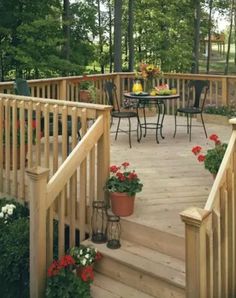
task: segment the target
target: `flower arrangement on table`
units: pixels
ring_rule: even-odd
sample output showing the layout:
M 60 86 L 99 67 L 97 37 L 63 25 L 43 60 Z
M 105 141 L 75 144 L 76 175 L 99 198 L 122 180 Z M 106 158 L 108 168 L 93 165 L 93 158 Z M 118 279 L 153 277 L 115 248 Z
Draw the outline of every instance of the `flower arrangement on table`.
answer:
M 216 175 L 218 171 L 227 148 L 227 144 L 226 143 L 222 143 L 219 138 L 216 134 L 212 134 L 209 138 L 210 140 L 214 142 L 215 146 L 213 149 L 208 149 L 206 154 L 202 154 L 202 147 L 200 146 L 196 146 L 192 148 L 192 151 L 194 155 L 196 155 L 199 162 L 204 162 L 205 167 L 211 174 Z
M 135 170 L 129 170 L 128 167 L 130 166 L 129 162 L 124 162 L 119 166 L 114 165 L 110 166 L 110 176 L 107 180 L 105 185 L 105 189 L 109 192 L 115 192 L 126 193 L 131 196 L 135 195 L 136 193 L 141 191 L 143 186 L 143 184 L 141 183 Z
M 98 249 L 91 247 L 82 245 L 78 247 L 74 247 L 69 250 L 69 254 L 64 256 L 59 260 L 54 260 L 48 270 L 48 274 L 46 292 L 46 297 L 50 298 L 65 297 L 81 297 L 87 298 L 91 297 L 90 292 L 90 286 L 94 279 L 94 274 L 92 265 L 97 261 L 101 260 L 102 256 L 97 250 Z
M 136 78 L 139 79 L 143 79 L 145 82 L 147 92 L 151 92 L 151 91 L 153 88 L 153 80 L 154 78 L 158 78 L 162 76 L 162 72 L 159 66 L 158 66 L 154 64 L 140 63 L 139 66 L 138 70 L 136 74 Z

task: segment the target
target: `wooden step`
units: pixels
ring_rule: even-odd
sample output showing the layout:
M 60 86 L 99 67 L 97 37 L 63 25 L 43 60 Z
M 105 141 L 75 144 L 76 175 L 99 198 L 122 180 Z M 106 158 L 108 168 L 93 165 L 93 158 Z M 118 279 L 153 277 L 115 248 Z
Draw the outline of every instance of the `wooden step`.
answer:
M 121 218 L 121 238 L 125 240 L 133 242 L 143 246 L 147 246 L 147 247 L 158 251 L 170 256 L 183 260 L 185 259 L 185 245 L 184 238 L 170 233 L 164 232 L 152 227 L 137 223 L 130 218 L 129 219 Z
M 174 297 L 181 298 L 185 296 L 185 266 L 183 261 L 166 255 L 157 251 L 145 247 L 140 245 L 123 240 L 121 244 L 122 245 L 120 249 L 114 250 L 107 248 L 105 244 L 96 244 L 97 249 L 103 254 L 104 258 L 95 265 L 95 270 L 102 274 L 107 276 L 115 280 L 123 283 L 139 291 L 142 291 L 147 294 L 155 297 L 166 298 Z M 93 244 L 89 241 L 86 241 L 86 244 Z
M 153 298 L 153 296 L 151 296 L 132 287 L 126 285 L 109 277 L 99 273 L 95 272 L 95 278 L 93 283 L 91 287 L 91 294 L 93 298 Z

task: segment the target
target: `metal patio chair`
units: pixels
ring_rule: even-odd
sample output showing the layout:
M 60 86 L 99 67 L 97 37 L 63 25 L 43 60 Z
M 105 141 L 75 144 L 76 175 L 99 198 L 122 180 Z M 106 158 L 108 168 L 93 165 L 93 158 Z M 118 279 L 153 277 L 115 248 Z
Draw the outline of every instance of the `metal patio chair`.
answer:
M 208 90 L 209 90 L 209 81 L 199 80 L 193 80 L 189 82 L 189 87 L 193 92 L 193 101 L 189 96 L 186 107 L 178 108 L 177 109 L 175 115 L 175 129 L 173 137 L 175 137 L 177 129 L 177 126 L 184 126 L 182 125 L 177 125 L 177 113 L 182 113 L 186 115 L 187 117 L 187 132 L 189 135 L 189 141 L 191 141 L 191 136 L 192 126 L 199 126 L 197 125 L 192 125 L 192 116 L 198 114 L 201 116 L 201 120 L 204 130 L 206 138 L 207 138 L 207 134 L 205 126 L 203 117 L 202 115 Z
M 136 118 L 137 120 L 137 131 L 136 129 L 137 135 L 137 140 L 139 140 L 138 135 L 138 129 L 139 121 L 138 112 L 125 110 L 121 109 L 117 96 L 117 94 L 116 89 L 117 91 L 116 85 L 112 82 L 108 81 L 110 82 L 106 82 L 104 86 L 104 90 L 106 94 L 107 101 L 109 105 L 113 106 L 113 108 L 111 112 L 111 116 L 112 120 L 111 121 L 111 126 L 113 122 L 113 118 L 117 118 L 118 122 L 116 130 L 115 141 L 117 138 L 119 131 L 126 132 L 128 131 L 120 130 L 120 123 L 121 119 L 127 119 L 128 121 L 129 127 L 128 132 L 129 138 L 129 144 L 130 148 L 132 148 L 131 141 L 131 118 Z M 126 106 L 126 110 L 128 108 L 127 104 Z

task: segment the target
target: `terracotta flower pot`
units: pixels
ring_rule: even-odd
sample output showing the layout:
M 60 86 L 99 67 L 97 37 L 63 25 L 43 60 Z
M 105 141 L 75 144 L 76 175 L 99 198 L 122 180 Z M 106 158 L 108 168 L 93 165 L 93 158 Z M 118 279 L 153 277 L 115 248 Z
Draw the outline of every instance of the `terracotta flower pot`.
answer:
M 133 214 L 134 209 L 134 205 L 135 195 L 134 196 L 130 196 L 126 193 L 111 192 L 110 195 L 111 205 L 112 211 L 115 215 L 123 217 L 129 216 L 129 215 Z

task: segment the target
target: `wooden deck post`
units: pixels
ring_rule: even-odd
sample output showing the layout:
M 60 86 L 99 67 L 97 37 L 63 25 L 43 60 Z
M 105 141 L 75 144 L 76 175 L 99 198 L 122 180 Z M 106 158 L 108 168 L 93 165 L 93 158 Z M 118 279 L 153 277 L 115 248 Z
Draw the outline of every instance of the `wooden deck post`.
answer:
M 122 103 L 121 104 L 121 100 L 122 94 L 120 93 L 124 90 L 121 91 L 121 78 L 120 74 L 116 74 L 114 81 L 114 82 L 116 86 L 117 99 L 120 107 Z M 114 105 L 116 105 L 116 103 L 114 100 Z M 116 108 L 118 107 L 114 106 L 115 109 L 118 109 Z
M 228 80 L 226 76 L 224 77 L 222 77 L 222 105 L 227 106 L 228 104 L 228 88 L 229 88 L 228 84 Z
M 199 208 L 190 208 L 180 213 L 181 218 L 185 223 L 185 234 L 186 274 L 186 298 L 207 298 L 207 284 L 206 280 L 207 276 L 206 259 L 206 226 L 207 218 L 210 212 Z
M 29 169 L 26 172 L 28 176 L 29 185 L 30 211 L 30 297 L 35 298 L 39 298 L 44 297 L 45 288 L 46 268 L 46 201 L 47 193 L 46 195 L 47 186 L 46 188 L 49 171 L 50 170 L 39 167 L 35 168 Z
M 62 100 L 67 100 L 67 82 L 64 78 L 64 80 L 60 81 L 59 86 L 59 99 Z
M 98 143 L 97 150 L 97 159 L 98 157 L 97 166 L 97 200 L 101 200 L 105 199 L 104 195 L 104 191 L 103 188 L 107 179 L 109 175 L 110 157 L 110 109 L 108 109 L 104 111 L 102 113 L 104 117 L 103 120 L 104 120 L 103 124 L 104 130 L 103 136 L 101 138 Z M 99 114 L 102 112 L 97 112 Z

